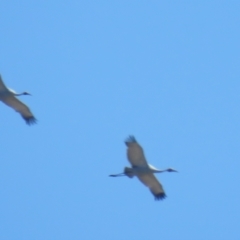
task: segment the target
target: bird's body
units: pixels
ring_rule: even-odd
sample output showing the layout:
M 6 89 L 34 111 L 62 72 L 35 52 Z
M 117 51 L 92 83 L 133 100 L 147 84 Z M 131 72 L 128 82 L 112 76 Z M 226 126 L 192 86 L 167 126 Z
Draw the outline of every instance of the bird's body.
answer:
M 154 173 L 159 173 L 168 171 L 169 172 L 177 172 L 176 170 L 169 168 L 165 170 L 160 170 L 149 164 L 148 164 L 143 151 L 142 147 L 141 147 L 133 136 L 130 136 L 125 142 L 128 148 L 127 149 L 127 157 L 132 166 L 133 167 L 125 167 L 123 172 L 124 173 L 109 175 L 113 177 L 122 176 L 127 176 L 131 178 L 135 176 L 146 186 L 147 186 L 155 197 L 156 200 L 165 199 L 166 195 L 163 188 L 161 184 L 154 175 Z
M 26 95 L 30 95 L 29 93 L 25 92 L 21 93 L 17 93 L 13 90 L 9 88 L 6 87 L 0 75 L 0 101 L 1 101 L 10 107 L 11 107 L 21 114 L 21 115 L 26 122 L 26 123 L 30 125 L 36 123 L 37 120 L 36 119 L 33 115 L 30 110 L 26 105 L 16 98 L 16 96 Z

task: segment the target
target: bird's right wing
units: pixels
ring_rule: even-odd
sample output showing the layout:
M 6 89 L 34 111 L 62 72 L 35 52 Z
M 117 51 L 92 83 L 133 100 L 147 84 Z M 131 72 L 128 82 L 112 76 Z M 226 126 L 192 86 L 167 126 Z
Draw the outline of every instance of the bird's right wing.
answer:
M 161 184 L 154 175 L 153 173 L 141 173 L 143 174 L 138 174 L 137 176 L 140 181 L 149 188 L 152 193 L 155 197 L 156 200 L 161 200 L 165 198 L 166 196 L 166 195 L 163 188 Z
M 26 123 L 30 125 L 36 123 L 37 120 L 36 119 L 33 115 L 29 108 L 23 103 L 16 98 L 17 97 L 11 96 L 9 96 L 1 100 L 5 103 L 5 104 L 11 107 L 21 114 L 21 115 L 26 122 Z
M 142 147 L 141 147 L 133 136 L 130 136 L 125 142 L 128 147 L 127 150 L 127 157 L 129 161 L 133 167 L 148 167 L 148 165 Z
M 4 83 L 0 74 L 0 91 L 8 90 L 7 89 L 7 88 Z

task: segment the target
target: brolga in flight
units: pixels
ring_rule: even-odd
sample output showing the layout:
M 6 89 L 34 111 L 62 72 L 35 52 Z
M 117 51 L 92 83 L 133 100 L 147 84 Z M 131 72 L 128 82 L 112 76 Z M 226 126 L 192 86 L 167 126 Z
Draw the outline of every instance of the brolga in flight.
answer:
M 1 101 L 21 114 L 22 117 L 26 122 L 29 125 L 33 124 L 37 122 L 36 118 L 35 118 L 30 110 L 26 105 L 16 98 L 16 96 L 27 95 L 31 95 L 31 94 L 27 92 L 17 93 L 11 89 L 7 88 L 2 79 L 1 74 L 0 76 L 0 101 Z
M 160 170 L 147 163 L 147 161 L 144 155 L 144 152 L 142 148 L 137 141 L 134 136 L 129 136 L 125 142 L 125 143 L 127 147 L 127 157 L 132 167 L 125 167 L 123 173 L 108 175 L 112 177 L 126 176 L 130 178 L 132 178 L 135 176 L 146 186 L 148 187 L 154 196 L 156 200 L 161 200 L 165 198 L 166 196 L 165 192 L 161 184 L 154 175 L 154 173 L 171 172 L 178 172 L 172 168 L 168 168 L 164 170 Z

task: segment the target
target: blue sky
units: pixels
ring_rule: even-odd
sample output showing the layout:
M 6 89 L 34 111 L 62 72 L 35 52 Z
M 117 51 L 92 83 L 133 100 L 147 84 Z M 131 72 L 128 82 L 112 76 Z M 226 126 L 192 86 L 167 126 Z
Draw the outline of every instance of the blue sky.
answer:
M 21 100 L 29 106 L 38 120 L 38 125 L 28 127 L 17 113 L 4 105 L 0 104 L 1 120 L 1 133 L 0 144 L 2 152 L 0 164 L 0 240 L 22 240 L 111 239 L 115 240 L 130 239 L 198 240 L 227 239 L 240 240 L 239 224 L 240 220 L 239 192 L 240 144 L 240 67 L 240 2 L 236 1 L 48 1 L 4 1 L 0 3 L 1 12 L 0 19 L 1 36 L 0 41 L 0 72 L 7 86 L 17 91 L 29 91 L 33 97 L 22 96 Z M 148 161 L 158 168 L 174 167 L 179 173 L 164 173 L 157 176 L 163 185 L 168 196 L 164 201 L 156 202 L 149 191 L 136 179 L 121 178 L 109 179 L 108 174 L 121 172 L 124 166 L 128 166 L 124 141 L 132 133 L 143 147 Z

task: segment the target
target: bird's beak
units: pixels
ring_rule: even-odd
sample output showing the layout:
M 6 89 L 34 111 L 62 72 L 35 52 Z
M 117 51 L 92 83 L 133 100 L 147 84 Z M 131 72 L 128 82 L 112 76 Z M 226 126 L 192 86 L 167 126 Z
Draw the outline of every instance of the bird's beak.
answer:
M 172 168 L 167 169 L 168 172 L 178 172 L 178 171 Z

